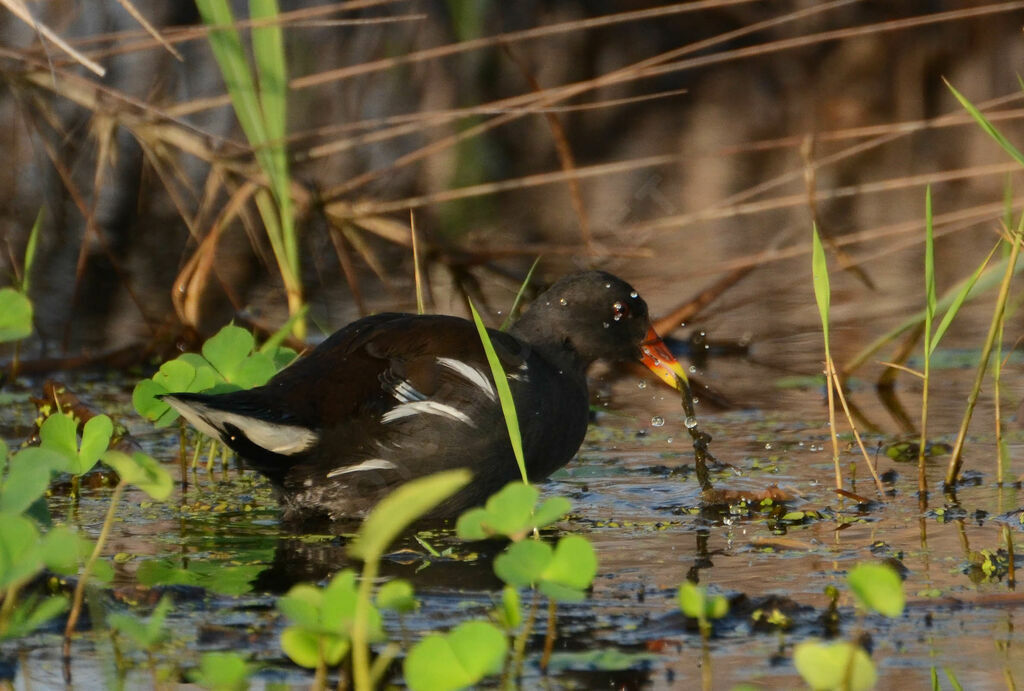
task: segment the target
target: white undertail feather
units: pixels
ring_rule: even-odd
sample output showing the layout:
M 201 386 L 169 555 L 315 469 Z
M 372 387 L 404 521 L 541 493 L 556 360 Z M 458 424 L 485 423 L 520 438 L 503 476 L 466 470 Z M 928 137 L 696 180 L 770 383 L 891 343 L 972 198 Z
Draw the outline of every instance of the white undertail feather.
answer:
M 184 401 L 168 395 L 164 400 L 202 433 L 212 438 L 219 439 L 226 432 L 226 425 L 231 425 L 238 429 L 250 442 L 270 452 L 285 455 L 292 455 L 304 452 L 319 442 L 319 434 L 303 426 L 273 423 L 256 418 L 220 410 L 199 402 Z

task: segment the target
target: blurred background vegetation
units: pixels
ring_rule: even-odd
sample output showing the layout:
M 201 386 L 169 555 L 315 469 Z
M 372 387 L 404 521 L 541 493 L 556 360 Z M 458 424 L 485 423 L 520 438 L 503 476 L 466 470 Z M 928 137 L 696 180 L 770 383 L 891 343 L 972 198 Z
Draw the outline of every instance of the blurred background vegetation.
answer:
M 816 315 L 809 290 L 809 230 L 813 219 L 846 272 L 835 280 L 835 322 L 856 329 L 919 309 L 924 186 L 933 185 L 940 290 L 975 267 L 994 242 L 1016 168 L 958 105 L 942 80 L 948 80 L 1012 137 L 1020 132 L 1023 2 L 714 0 L 674 3 L 561 0 L 375 0 L 282 2 L 278 17 L 250 22 L 249 3 L 233 2 L 236 33 L 247 52 L 260 28 L 281 27 L 287 74 L 285 139 L 268 135 L 262 146 L 242 130 L 211 47 L 212 34 L 193 2 L 139 3 L 137 8 L 156 29 L 149 33 L 121 2 L 86 3 L 55 0 L 30 7 L 35 24 L 0 13 L 0 118 L 6 163 L 0 170 L 0 273 L 18 281 L 33 219 L 44 210 L 31 286 L 38 338 L 25 356 L 126 350 L 130 358 L 193 343 L 231 319 L 271 330 L 286 321 L 290 307 L 259 195 L 282 191 L 260 163 L 265 151 L 285 145 L 301 287 L 314 336 L 371 311 L 415 308 L 409 212 L 413 213 L 433 311 L 464 313 L 468 294 L 499 320 L 535 257 L 544 255 L 538 274 L 546 281 L 574 267 L 593 266 L 617 272 L 641 288 L 656 314 L 665 314 L 719 279 L 731 284 L 704 322 L 782 345 L 790 332 L 814 335 Z M 102 77 L 42 34 L 45 27 L 104 70 Z M 854 339 L 862 343 L 883 328 L 872 325 Z

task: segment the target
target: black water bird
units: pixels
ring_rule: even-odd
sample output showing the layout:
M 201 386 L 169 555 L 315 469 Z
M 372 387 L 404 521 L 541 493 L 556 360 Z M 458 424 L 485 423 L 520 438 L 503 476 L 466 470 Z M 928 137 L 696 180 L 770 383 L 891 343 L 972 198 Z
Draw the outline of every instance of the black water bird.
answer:
M 224 442 L 273 484 L 288 520 L 325 516 L 334 519 L 364 516 L 384 495 L 410 479 L 462 466 L 473 472 L 472 482 L 432 512 L 434 516 L 449 516 L 478 504 L 507 483 L 520 478 L 491 371 L 474 323 L 452 316 L 385 313 L 360 319 L 342 329 L 259 388 L 220 394 L 171 393 L 162 398 L 201 431 Z M 590 271 L 566 276 L 540 295 L 508 332 L 489 331 L 515 400 L 530 481 L 541 480 L 568 463 L 580 447 L 588 424 L 589 403 L 586 370 L 594 360 L 641 361 L 666 382 L 677 387 L 684 371 L 652 328 L 646 303 L 629 284 L 606 272 Z

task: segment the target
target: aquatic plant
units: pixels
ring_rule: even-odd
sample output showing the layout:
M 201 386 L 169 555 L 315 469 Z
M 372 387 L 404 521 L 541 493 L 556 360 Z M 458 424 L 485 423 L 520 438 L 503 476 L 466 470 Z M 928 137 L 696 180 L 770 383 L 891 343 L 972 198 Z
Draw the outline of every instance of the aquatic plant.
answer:
M 843 484 L 839 461 L 839 449 L 834 398 L 838 397 L 863 458 L 874 480 L 877 490 L 881 494 L 884 489 L 874 464 L 867 452 L 852 417 L 843 392 L 842 383 L 838 375 L 830 350 L 830 298 L 831 290 L 825 254 L 817 228 L 815 225 L 812 229 L 812 273 L 814 292 L 822 325 L 822 332 L 824 340 L 825 368 L 825 382 L 828 400 L 830 435 L 832 444 L 836 491 L 843 491 Z
M 708 691 L 712 686 L 712 671 L 709 644 L 712 628 L 711 621 L 724 617 L 728 612 L 729 607 L 728 602 L 724 596 L 720 595 L 709 596 L 705 588 L 686 580 L 679 587 L 677 598 L 680 610 L 685 615 L 696 619 L 700 630 L 701 638 L 702 661 L 701 666 L 702 688 Z
M 955 484 L 962 466 L 962 455 L 968 428 L 987 369 L 990 356 L 994 349 L 997 336 L 1002 333 L 1002 324 L 1005 317 L 1007 301 L 1009 297 L 1011 280 L 1016 271 L 1017 262 L 1024 239 L 1024 214 L 1022 214 L 1016 230 L 1006 229 L 1011 247 L 993 314 L 974 380 L 949 463 L 945 479 L 945 486 L 952 488 Z M 1024 165 L 1024 155 L 966 98 L 947 81 L 947 87 L 983 130 L 1017 163 Z
M 249 687 L 249 679 L 255 668 L 243 655 L 235 652 L 226 652 L 216 651 L 205 653 L 201 656 L 199 667 L 190 671 L 187 675 L 190 680 L 204 688 L 213 691 L 243 691 Z
M 866 691 L 874 687 L 877 680 L 877 672 L 873 661 L 857 640 L 856 634 L 853 641 L 824 642 L 816 640 L 810 640 L 799 643 L 794 649 L 793 660 L 797 670 L 806 683 L 813 689 L 846 689 L 850 691 Z M 905 598 L 900 577 L 890 566 L 874 563 L 861 563 L 854 567 L 847 576 L 847 584 L 854 595 L 859 610 L 866 613 L 875 612 L 887 617 L 894 618 L 901 616 L 905 606 Z
M 363 522 L 348 551 L 365 563 L 357 584 L 355 570 L 347 569 L 336 575 L 324 590 L 308 584 L 296 585 L 278 601 L 278 608 L 294 622 L 282 634 L 282 647 L 292 660 L 303 666 L 315 669 L 314 688 L 324 688 L 328 667 L 337 665 L 351 652 L 353 681 L 356 690 L 369 690 L 375 687 L 400 649 L 391 643 L 371 663 L 369 643 L 386 640 L 379 611 L 372 597 L 380 560 L 389 544 L 411 523 L 470 481 L 470 474 L 464 470 L 453 470 L 406 482 L 381 500 Z M 377 604 L 393 608 L 414 607 L 403 587 L 394 585 L 390 590 L 378 593 Z

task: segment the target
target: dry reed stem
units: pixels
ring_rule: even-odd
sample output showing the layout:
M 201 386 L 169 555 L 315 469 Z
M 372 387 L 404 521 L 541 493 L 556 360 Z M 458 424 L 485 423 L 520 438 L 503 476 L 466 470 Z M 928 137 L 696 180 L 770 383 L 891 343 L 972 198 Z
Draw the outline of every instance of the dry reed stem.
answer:
M 43 38 L 49 40 L 66 53 L 76 62 L 100 77 L 105 76 L 106 70 L 102 66 L 90 59 L 70 45 L 46 25 L 36 20 L 31 14 L 22 0 L 0 0 L 0 4 L 4 5 L 9 11 L 28 25 Z
M 836 370 L 834 363 L 830 359 L 829 366 L 831 381 L 827 383 L 830 387 L 834 385 L 840 402 L 846 416 L 855 440 L 875 483 L 877 489 L 880 495 L 884 495 L 884 486 L 881 481 L 876 468 L 865 447 L 851 413 L 842 389 L 842 383 Z
M 544 107 L 601 87 L 623 82 L 633 81 L 645 70 L 686 54 L 706 49 L 727 41 L 774 26 L 786 23 L 852 2 L 854 0 L 834 0 L 822 4 L 759 23 L 665 52 L 593 79 L 547 90 L 542 98 L 536 99 L 537 104 Z M 455 146 L 459 143 L 521 117 L 520 113 L 505 113 L 455 135 L 448 136 L 395 159 L 390 165 L 355 177 L 348 181 L 330 188 L 324 192 L 324 198 L 331 199 L 347 194 L 390 172 Z M 508 102 L 524 99 L 517 97 Z
M 550 129 L 561 168 L 566 175 L 566 181 L 572 205 L 578 220 L 582 242 L 589 250 L 593 250 L 593 240 L 590 229 L 590 224 L 585 205 L 583 201 L 579 180 L 575 174 L 576 162 L 564 128 L 558 116 L 548 110 L 543 115 Z M 507 44 L 502 44 L 503 52 L 511 58 L 518 67 L 522 75 L 536 94 L 544 90 L 530 71 L 527 66 Z
M 329 224 L 328 232 L 353 299 L 360 317 L 364 317 L 369 313 L 366 306 L 362 293 L 358 277 L 348 245 L 340 229 L 333 224 Z
M 144 30 L 168 52 L 176 58 L 179 62 L 184 62 L 184 58 L 136 8 L 129 0 L 117 0 L 120 5 L 142 26 Z

